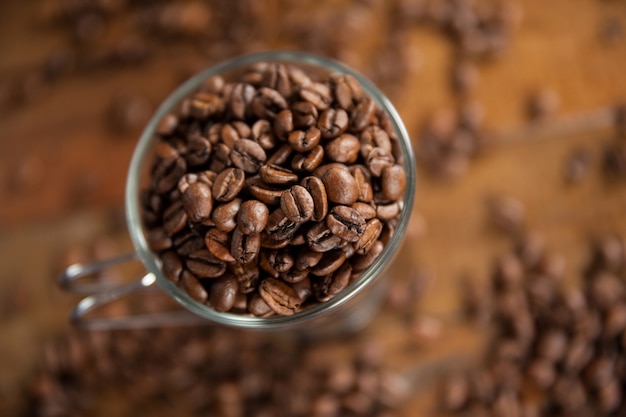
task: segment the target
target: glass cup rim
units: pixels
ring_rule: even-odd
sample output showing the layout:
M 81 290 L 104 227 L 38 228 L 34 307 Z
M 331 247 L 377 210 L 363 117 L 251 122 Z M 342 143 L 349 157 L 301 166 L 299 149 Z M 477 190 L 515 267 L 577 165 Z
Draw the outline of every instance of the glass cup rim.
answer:
M 261 329 L 280 329 L 307 322 L 335 310 L 346 303 L 372 284 L 391 261 L 398 249 L 406 231 L 412 210 L 414 199 L 416 179 L 415 161 L 408 133 L 397 111 L 388 98 L 370 81 L 360 73 L 344 64 L 329 58 L 305 52 L 289 51 L 268 51 L 248 54 L 223 61 L 196 74 L 179 86 L 162 102 L 145 127 L 134 150 L 128 171 L 125 194 L 125 208 L 127 225 L 132 242 L 140 259 L 148 271 L 154 275 L 159 286 L 185 308 L 202 317 L 221 324 L 242 328 Z M 165 277 L 162 272 L 158 258 L 149 248 L 142 224 L 140 197 L 140 184 L 143 165 L 149 153 L 158 123 L 167 114 L 175 110 L 181 101 L 210 77 L 218 75 L 264 61 L 303 64 L 350 75 L 357 79 L 363 89 L 387 115 L 398 138 L 403 157 L 406 174 L 406 188 L 404 198 L 404 203 L 396 229 L 379 257 L 347 288 L 330 300 L 307 308 L 291 316 L 282 316 L 260 317 L 231 313 L 223 313 L 194 301 L 187 293 Z

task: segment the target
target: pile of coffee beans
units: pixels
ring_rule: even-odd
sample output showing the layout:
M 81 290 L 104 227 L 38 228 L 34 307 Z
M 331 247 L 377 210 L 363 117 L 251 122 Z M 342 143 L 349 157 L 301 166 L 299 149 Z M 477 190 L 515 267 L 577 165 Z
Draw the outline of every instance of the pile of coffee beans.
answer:
M 495 265 L 492 280 L 491 299 L 494 304 L 492 314 L 494 333 L 483 366 L 470 372 L 451 376 L 442 389 L 442 403 L 445 410 L 464 416 L 502 415 L 507 416 L 622 416 L 626 411 L 624 393 L 626 389 L 626 265 L 626 241 L 616 236 L 609 236 L 593 244 L 590 264 L 581 274 L 581 285 L 564 290 L 559 282 L 565 274 L 563 258 L 547 253 L 539 237 L 530 235 L 518 244 L 514 251 L 498 259 Z
M 382 361 L 384 352 L 371 340 L 351 343 L 345 355 L 335 355 L 337 345 L 330 343 L 312 344 L 287 338 L 274 338 L 258 333 L 243 332 L 221 327 L 201 327 L 102 332 L 74 332 L 46 345 L 40 366 L 25 388 L 24 407 L 19 416 L 55 417 L 84 415 L 147 416 L 190 416 L 207 415 L 229 417 L 255 416 L 290 417 L 307 416 L 328 417 L 341 415 L 360 416 L 383 416 L 402 404 L 409 392 L 408 381 L 386 368 Z M 110 400 L 126 397 L 132 400 L 126 402 Z
M 402 210 L 406 179 L 399 142 L 387 116 L 363 90 L 357 80 L 348 75 L 336 73 L 314 77 L 295 65 L 264 62 L 252 65 L 230 81 L 218 76 L 208 80 L 201 88 L 183 101 L 179 113 L 165 116 L 158 127 L 150 184 L 144 195 L 144 220 L 150 247 L 161 258 L 164 275 L 180 286 L 195 300 L 219 311 L 252 314 L 256 316 L 291 315 L 310 305 L 329 300 L 342 291 L 380 256 L 393 233 Z

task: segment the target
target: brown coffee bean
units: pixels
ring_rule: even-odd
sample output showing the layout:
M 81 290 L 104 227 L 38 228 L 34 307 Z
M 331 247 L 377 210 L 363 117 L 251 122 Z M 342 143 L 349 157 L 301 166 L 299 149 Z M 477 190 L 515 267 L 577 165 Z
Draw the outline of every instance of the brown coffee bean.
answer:
M 264 229 L 267 224 L 269 216 L 269 211 L 266 205 L 257 200 L 249 200 L 244 202 L 241 206 L 237 216 L 237 222 L 239 230 L 244 234 L 259 233 Z
M 248 311 L 255 316 L 260 317 L 269 317 L 275 314 L 273 310 L 270 307 L 258 293 L 254 293 L 250 295 L 248 302 Z
M 291 133 L 294 129 L 293 117 L 292 110 L 286 109 L 280 112 L 276 117 L 273 124 L 275 133 L 278 138 L 283 141 L 287 140 Z
M 527 374 L 536 386 L 541 389 L 547 389 L 552 386 L 556 379 L 556 371 L 552 362 L 544 359 L 535 359 L 527 366 L 526 370 Z
M 626 328 L 626 304 L 620 304 L 610 308 L 606 313 L 604 320 L 603 327 L 603 332 L 605 336 L 610 339 L 618 336 L 623 333 Z
M 290 159 L 292 152 L 292 148 L 287 143 L 277 148 L 274 153 L 270 155 L 266 162 L 266 165 L 277 165 L 275 166 L 285 165 Z
M 366 163 L 370 173 L 376 177 L 380 177 L 382 173 L 385 168 L 393 166 L 395 164 L 395 160 L 390 152 L 386 151 L 382 148 L 377 147 L 371 150 L 367 158 Z
M 600 388 L 610 381 L 614 377 L 615 369 L 615 361 L 607 357 L 599 356 L 592 360 L 585 368 L 583 372 L 585 383 L 592 388 Z
M 300 129 L 304 129 L 317 125 L 318 113 L 317 109 L 312 103 L 304 101 L 305 102 L 298 102 L 293 105 L 291 109 L 292 111 L 294 127 Z
M 229 263 L 236 261 L 227 248 L 228 246 L 229 235 L 225 232 L 221 231 L 217 229 L 210 229 L 205 236 L 205 245 L 209 252 L 218 259 L 224 262 Z
M 298 181 L 298 176 L 291 171 L 286 168 L 276 165 L 263 165 L 259 171 L 260 178 L 266 183 L 270 184 L 285 185 L 289 185 L 294 183 Z
M 213 94 L 204 92 L 195 94 L 189 101 L 189 112 L 192 117 L 203 120 L 219 115 L 224 109 L 224 104 L 221 98 Z
M 330 160 L 335 162 L 349 164 L 355 163 L 358 157 L 360 148 L 359 140 L 353 135 L 346 133 L 327 143 L 324 148 L 326 157 Z
M 206 291 L 199 281 L 198 278 L 188 271 L 183 271 L 181 277 L 181 285 L 185 291 L 191 298 L 200 303 L 204 304 L 208 300 L 208 295 Z
M 234 118 L 242 120 L 245 119 L 250 112 L 250 105 L 255 95 L 256 91 L 252 85 L 244 83 L 238 83 L 233 86 L 229 96 L 228 102 L 230 111 Z
M 564 360 L 564 368 L 571 373 L 576 374 L 580 372 L 589 362 L 593 356 L 593 347 L 589 341 L 579 337 L 573 340 L 568 346 L 568 350 Z
M 358 188 L 355 180 L 345 166 L 338 164 L 329 164 L 323 167 L 328 168 L 319 173 L 317 172 L 313 174 L 321 179 L 324 184 L 327 194 L 328 200 L 337 204 L 350 205 L 357 201 L 358 195 Z
M 210 163 L 209 168 L 212 171 L 216 172 L 220 172 L 232 165 L 231 155 L 231 149 L 223 143 L 217 143 L 214 147 L 213 152 L 213 156 Z
M 350 242 L 357 242 L 365 230 L 366 223 L 362 216 L 355 210 L 347 206 L 342 205 L 338 205 L 331 210 L 326 219 L 326 223 L 331 232 L 345 241 Z
M 312 149 L 308 152 L 304 153 L 298 153 L 292 160 L 291 165 L 292 169 L 298 171 L 311 172 L 318 168 L 322 162 L 324 157 L 324 149 L 320 144 Z
M 302 186 L 298 185 L 295 185 L 282 193 L 280 204 L 282 211 L 289 221 L 296 223 L 303 223 L 309 220 L 312 216 L 314 212 L 314 202 L 310 193 Z
M 262 202 L 268 205 L 276 205 L 280 204 L 280 200 L 283 192 L 283 190 L 274 185 L 267 184 L 259 177 L 251 177 L 246 180 L 246 189 L 256 198 Z
M 618 277 L 613 274 L 605 272 L 600 272 L 591 278 L 591 281 L 588 285 L 588 290 L 590 301 L 596 306 L 603 311 L 607 310 L 618 303 L 619 301 L 624 299 L 625 291 L 626 289 L 620 281 Z
M 332 74 L 331 78 L 333 85 L 333 92 L 335 97 L 341 108 L 349 111 L 353 109 L 357 103 L 359 103 L 363 97 L 363 91 L 358 81 L 353 76 L 342 74 Z
M 169 113 L 162 118 L 157 126 L 156 131 L 157 134 L 163 136 L 168 136 L 172 134 L 176 130 L 179 121 L 177 116 L 175 114 Z
M 301 152 L 308 152 L 315 148 L 320 142 L 321 137 L 320 130 L 315 127 L 310 127 L 306 132 L 301 130 L 296 130 L 291 132 L 288 137 L 288 142 L 291 147 L 296 151 Z
M 186 212 L 181 201 L 180 200 L 176 200 L 166 209 L 163 215 L 163 228 L 169 235 L 173 235 L 183 229 L 187 223 L 188 217 Z
M 353 272 L 361 272 L 369 268 L 380 255 L 383 252 L 385 245 L 379 240 L 375 242 L 367 253 L 363 255 L 354 255 L 351 259 L 351 261 Z
M 366 223 L 366 224 L 363 232 L 359 238 L 354 244 L 353 247 L 357 254 L 362 255 L 366 255 L 373 246 L 380 236 L 383 228 L 383 226 L 379 219 L 373 218 Z
M 306 279 L 309 275 L 309 270 L 299 270 L 295 268 L 292 268 L 286 272 L 281 274 L 281 279 L 286 282 L 293 284 L 299 283 Z
M 381 184 L 384 196 L 390 200 L 399 200 L 403 195 L 406 185 L 406 178 L 404 168 L 399 165 L 393 165 L 383 169 L 382 174 Z
M 158 227 L 148 231 L 146 237 L 149 246 L 152 251 L 156 252 L 160 252 L 168 249 L 173 245 L 170 235 L 162 228 Z
M 553 362 L 559 361 L 565 356 L 567 348 L 568 342 L 567 336 L 563 331 L 553 330 L 543 334 L 538 342 L 537 351 L 539 356 Z
M 210 141 L 206 138 L 199 135 L 194 135 L 189 138 L 187 148 L 188 146 L 187 152 L 185 156 L 185 160 L 188 165 L 194 167 L 205 164 L 209 159 L 211 154 L 212 148 Z
M 234 168 L 230 167 L 222 171 L 216 176 L 212 189 L 212 196 L 218 201 L 225 202 L 233 200 L 240 193 L 244 186 L 245 174 L 243 170 L 239 168 Z
M 599 388 L 597 395 L 600 411 L 605 415 L 609 415 L 617 410 L 623 400 L 624 394 L 621 381 L 617 378 L 613 378 Z
M 262 281 L 259 286 L 259 294 L 271 309 L 278 314 L 285 315 L 292 315 L 300 310 L 301 302 L 300 298 L 295 290 L 289 285 L 279 280 L 270 277 Z
M 223 125 L 222 123 L 215 123 L 210 125 L 211 126 L 206 129 L 205 135 L 206 137 L 212 145 L 217 145 L 221 140 L 221 132 Z
M 236 141 L 242 139 L 251 137 L 251 130 L 249 126 L 245 123 L 240 121 L 236 121 L 223 125 L 220 134 L 222 141 L 225 145 L 232 149 Z
M 316 224 L 310 228 L 306 235 L 308 245 L 313 251 L 320 252 L 327 252 L 333 249 L 338 248 L 341 242 L 341 238 L 333 234 L 324 221 Z
M 375 207 L 370 204 L 369 204 L 362 202 L 356 202 L 350 207 L 352 208 L 358 212 L 366 221 L 372 219 L 377 216 L 376 215 L 376 211 Z
M 266 229 L 269 235 L 274 239 L 278 241 L 281 241 L 292 238 L 299 226 L 299 224 L 288 219 L 282 209 L 278 208 L 269 217 Z
M 200 182 L 196 182 L 192 184 L 182 193 L 181 200 L 186 213 L 189 219 L 194 222 L 202 222 L 210 218 L 211 216 L 213 205 L 213 199 L 210 186 Z
M 216 278 L 222 276 L 226 270 L 226 264 L 214 256 L 206 249 L 200 249 L 189 254 L 186 260 L 186 266 L 193 274 L 200 278 Z
M 238 282 L 234 275 L 227 274 L 211 282 L 209 301 L 209 305 L 216 310 L 220 312 L 228 312 L 234 307 L 238 292 Z
M 402 206 L 398 201 L 393 203 L 385 204 L 379 204 L 376 208 L 377 212 L 377 216 L 380 220 L 387 221 L 397 218 L 402 210 Z
M 218 230 L 226 232 L 232 231 L 237 225 L 236 220 L 236 216 L 241 206 L 242 202 L 241 198 L 236 198 L 225 204 L 218 205 L 214 210 L 211 217 L 216 226 Z
M 246 139 L 242 139 L 235 142 L 232 150 L 229 155 L 234 165 L 248 173 L 256 173 L 265 162 L 267 158 L 265 152 L 261 146 L 252 140 Z
M 310 273 L 316 276 L 323 276 L 331 274 L 341 267 L 345 263 L 346 257 L 344 252 L 340 249 L 335 249 L 325 253 L 322 258 L 314 267 L 310 268 Z
M 315 266 L 322 259 L 323 253 L 321 252 L 314 251 L 307 247 L 302 247 L 304 248 L 299 249 L 296 255 L 295 264 L 296 269 L 303 271 Z
M 294 259 L 292 255 L 288 252 L 283 250 L 284 251 L 273 251 L 268 254 L 268 260 L 273 270 L 281 274 L 288 272 L 293 267 L 294 263 Z
M 237 263 L 231 264 L 230 270 L 237 278 L 239 285 L 239 293 L 249 294 L 257 289 L 260 273 L 258 266 L 256 262 L 252 262 L 244 264 L 236 262 Z
M 325 84 L 319 83 L 311 83 L 307 85 L 300 88 L 299 94 L 301 99 L 312 104 L 318 110 L 323 110 L 327 109 L 330 105 L 332 98 L 329 87 Z
M 173 237 L 173 244 L 176 248 L 176 252 L 181 256 L 187 256 L 193 252 L 204 248 L 204 243 L 202 238 L 197 234 L 192 231 L 187 229 L 184 229 Z
M 175 252 L 171 251 L 167 251 L 161 255 L 162 269 L 164 276 L 171 281 L 175 283 L 179 282 L 183 270 L 183 266 L 182 262 L 179 257 Z
M 363 166 L 357 165 L 351 167 L 350 171 L 354 178 L 358 188 L 358 200 L 367 203 L 372 202 L 374 198 L 374 194 L 371 181 L 371 177 L 369 171 Z
M 359 103 L 353 111 L 351 119 L 351 127 L 354 131 L 359 132 L 363 131 L 372 121 L 375 115 L 376 105 L 373 100 L 367 98 L 363 98 Z
M 236 261 L 245 264 L 253 261 L 258 254 L 261 246 L 260 243 L 260 233 L 255 233 L 247 234 L 242 233 L 240 229 L 236 228 L 233 232 L 231 242 L 231 254 L 235 257 Z
M 301 185 L 308 191 L 312 198 L 314 206 L 313 213 L 311 217 L 312 220 L 317 222 L 321 221 L 325 218 L 328 211 L 328 200 L 325 185 L 318 177 L 310 176 L 305 178 L 301 181 Z
M 291 244 L 291 239 L 287 238 L 288 239 L 276 239 L 271 236 L 265 229 L 261 234 L 261 247 L 264 248 L 274 250 L 281 249 Z
M 264 119 L 260 119 L 254 123 L 251 129 L 252 139 L 260 145 L 265 151 L 271 150 L 275 148 L 277 142 L 272 129 L 270 122 Z
M 287 103 L 285 99 L 278 91 L 265 87 L 261 87 L 256 92 L 251 102 L 251 109 L 254 115 L 263 119 L 273 119 L 283 110 L 287 108 Z
M 318 301 L 328 301 L 345 289 L 349 285 L 352 272 L 352 267 L 350 263 L 343 261 L 341 265 L 333 272 L 328 274 L 313 282 L 313 291 Z
M 156 191 L 160 193 L 166 193 L 171 190 L 177 185 L 179 180 L 185 173 L 187 169 L 187 165 L 185 161 L 182 157 L 176 156 L 160 160 L 157 164 L 152 174 L 155 181 Z
M 344 133 L 348 127 L 349 121 L 348 115 L 345 110 L 330 108 L 321 113 L 318 121 L 317 126 L 321 133 L 321 136 L 325 139 L 332 139 L 337 137 Z

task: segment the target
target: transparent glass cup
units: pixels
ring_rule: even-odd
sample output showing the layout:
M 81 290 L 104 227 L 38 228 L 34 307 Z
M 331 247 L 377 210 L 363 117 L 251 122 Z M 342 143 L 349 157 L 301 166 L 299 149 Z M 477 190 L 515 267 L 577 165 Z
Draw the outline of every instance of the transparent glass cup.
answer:
M 378 310 L 384 298 L 386 280 L 383 273 L 398 251 L 411 215 L 415 192 L 415 162 L 408 134 L 395 108 L 376 86 L 359 73 L 334 60 L 300 52 L 273 51 L 242 56 L 216 65 L 192 77 L 173 92 L 161 105 L 146 126 L 135 149 L 128 173 L 125 196 L 127 225 L 136 253 L 119 259 L 124 261 L 138 257 L 149 273 L 136 283 L 117 289 L 107 288 L 81 301 L 73 313 L 73 320 L 89 327 L 89 321 L 84 319 L 85 314 L 96 307 L 126 294 L 151 286 L 155 283 L 187 310 L 199 317 L 213 322 L 244 329 L 288 331 L 311 335 L 334 335 L 351 333 L 360 329 L 370 322 Z M 144 188 L 151 162 L 156 128 L 164 116 L 177 110 L 182 100 L 199 87 L 208 79 L 217 75 L 228 77 L 258 62 L 278 62 L 296 66 L 310 73 L 342 73 L 350 75 L 357 79 L 363 89 L 387 115 L 397 136 L 406 176 L 406 188 L 403 198 L 404 203 L 395 231 L 378 259 L 343 291 L 330 300 L 307 308 L 291 316 L 273 316 L 264 318 L 240 314 L 219 312 L 206 305 L 196 302 L 182 289 L 166 278 L 162 272 L 160 259 L 149 249 L 142 220 L 140 193 Z M 61 284 L 68 289 L 77 289 L 77 279 L 117 261 L 113 260 L 91 265 L 72 265 L 61 278 Z M 134 326 L 158 326 L 176 322 L 168 313 L 134 320 Z M 123 327 L 131 321 L 123 318 L 117 324 L 104 320 L 98 327 Z

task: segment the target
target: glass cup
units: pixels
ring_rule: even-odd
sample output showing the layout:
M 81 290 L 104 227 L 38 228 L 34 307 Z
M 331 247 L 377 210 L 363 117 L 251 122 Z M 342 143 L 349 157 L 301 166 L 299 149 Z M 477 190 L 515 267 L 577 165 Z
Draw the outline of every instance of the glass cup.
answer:
M 73 314 L 74 321 L 89 326 L 89 322 L 83 318 L 85 314 L 99 305 L 131 292 L 151 286 L 156 282 L 160 288 L 186 309 L 201 318 L 213 322 L 244 329 L 287 331 L 299 333 L 305 336 L 335 335 L 353 333 L 368 324 L 378 311 L 384 298 L 386 281 L 384 272 L 398 251 L 411 215 L 415 192 L 415 163 L 408 134 L 395 108 L 376 86 L 359 73 L 334 60 L 301 52 L 272 51 L 247 55 L 220 63 L 192 77 L 173 92 L 161 105 L 146 126 L 139 140 L 131 161 L 127 179 L 125 202 L 128 229 L 138 257 L 149 273 L 136 283 L 114 290 L 107 288 L 98 295 L 88 297 L 80 302 Z M 394 233 L 376 261 L 346 288 L 330 300 L 307 308 L 290 316 L 273 316 L 264 318 L 240 314 L 219 312 L 208 306 L 195 301 L 187 293 L 165 277 L 161 268 L 161 260 L 149 249 L 143 224 L 140 197 L 152 160 L 155 131 L 161 119 L 169 113 L 175 112 L 183 99 L 198 88 L 208 79 L 217 75 L 228 77 L 258 62 L 275 62 L 293 65 L 311 73 L 342 73 L 351 75 L 360 83 L 362 88 L 387 115 L 398 139 L 399 149 L 406 174 L 406 188 L 403 198 L 404 204 Z M 62 285 L 70 289 L 77 279 L 101 267 L 109 266 L 112 262 L 88 266 L 72 265 L 61 278 Z M 144 318 L 135 323 L 156 326 L 177 322 L 165 313 L 158 316 Z M 124 318 L 119 325 L 108 326 L 104 320 L 102 327 L 124 327 Z M 136 257 L 132 255 L 121 260 Z

